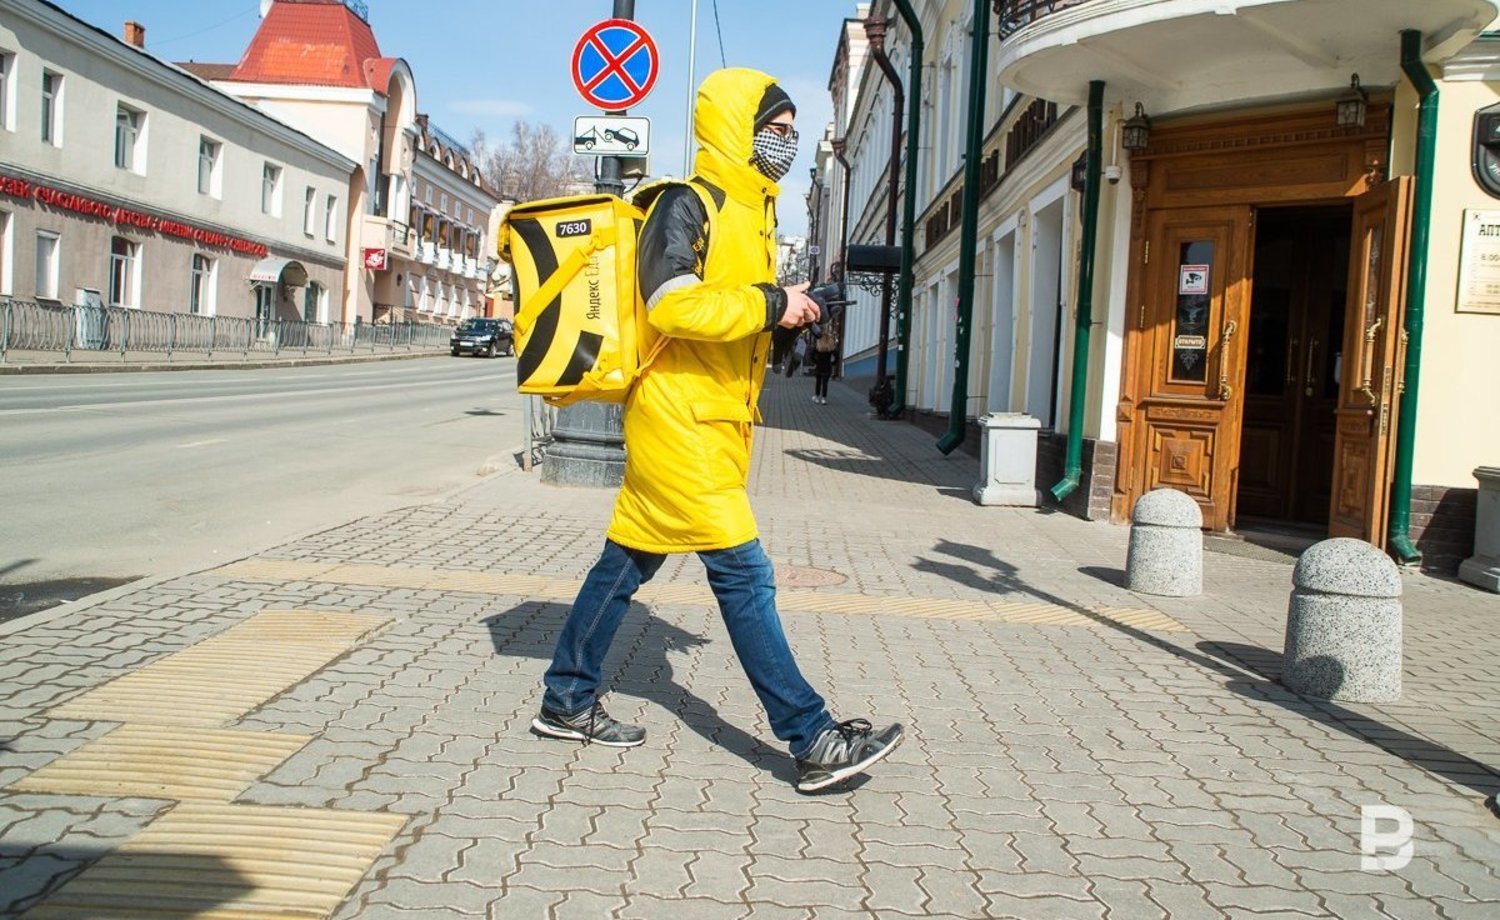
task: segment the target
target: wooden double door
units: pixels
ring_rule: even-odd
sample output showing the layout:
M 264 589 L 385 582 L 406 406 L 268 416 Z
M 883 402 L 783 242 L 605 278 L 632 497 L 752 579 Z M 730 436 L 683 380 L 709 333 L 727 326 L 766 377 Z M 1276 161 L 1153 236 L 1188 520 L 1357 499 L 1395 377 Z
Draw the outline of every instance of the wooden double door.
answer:
M 1201 503 L 1207 528 L 1231 530 L 1239 514 L 1327 523 L 1329 532 L 1383 543 L 1393 418 L 1398 381 L 1395 374 L 1403 279 L 1409 181 L 1397 178 L 1333 206 L 1293 211 L 1247 204 L 1150 210 L 1147 217 L 1131 357 L 1133 374 L 1120 420 L 1126 424 L 1129 500 L 1165 485 L 1185 492 Z M 1282 262 L 1257 270 L 1257 258 L 1273 258 Z

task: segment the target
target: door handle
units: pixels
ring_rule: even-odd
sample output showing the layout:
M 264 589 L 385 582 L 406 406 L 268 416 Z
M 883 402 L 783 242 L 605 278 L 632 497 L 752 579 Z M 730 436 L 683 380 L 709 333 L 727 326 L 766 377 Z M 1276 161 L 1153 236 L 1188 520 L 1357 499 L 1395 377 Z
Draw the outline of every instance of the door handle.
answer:
M 1285 382 L 1288 389 L 1295 387 L 1297 370 L 1294 363 L 1295 355 L 1298 350 L 1298 340 L 1295 338 L 1291 338 L 1288 345 L 1286 360 L 1287 369 Z
M 1376 318 L 1374 322 L 1367 328 L 1364 339 L 1364 354 L 1361 359 L 1364 366 L 1364 372 L 1362 376 L 1362 384 L 1358 390 L 1369 402 L 1373 406 L 1377 404 L 1379 399 L 1372 389 L 1373 377 L 1373 371 L 1375 360 L 1374 348 L 1377 334 L 1384 321 L 1384 316 Z
M 1313 339 L 1309 342 L 1307 354 L 1305 374 L 1305 396 L 1313 396 L 1316 380 L 1316 370 L 1314 364 L 1315 355 L 1319 340 Z
M 1229 354 L 1228 347 L 1237 331 L 1238 326 L 1237 321 L 1231 318 L 1226 323 L 1222 330 L 1221 339 L 1220 372 L 1218 384 L 1218 399 L 1227 403 L 1233 395 L 1233 387 L 1228 383 L 1227 365 Z

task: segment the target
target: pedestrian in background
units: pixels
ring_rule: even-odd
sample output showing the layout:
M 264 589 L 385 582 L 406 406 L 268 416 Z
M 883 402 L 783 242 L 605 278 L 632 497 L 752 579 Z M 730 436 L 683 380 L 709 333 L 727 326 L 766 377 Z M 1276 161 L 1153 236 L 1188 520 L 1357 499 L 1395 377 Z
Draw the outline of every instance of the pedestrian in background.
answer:
M 813 326 L 813 343 L 812 357 L 815 379 L 815 390 L 813 401 L 826 406 L 829 382 L 832 375 L 837 354 L 838 342 L 831 318 L 818 325 Z
M 799 330 L 788 361 L 786 374 L 788 378 L 794 377 L 798 368 L 802 366 L 806 358 L 807 346 L 806 335 Z
M 754 419 L 774 327 L 802 328 L 821 315 L 805 284 L 782 288 L 774 285 L 776 181 L 786 174 L 796 154 L 795 108 L 786 93 L 766 74 L 736 67 L 709 74 L 697 92 L 694 132 L 699 146 L 691 184 L 666 188 L 648 211 L 637 249 L 637 275 L 649 323 L 669 340 L 633 388 L 624 407 L 625 472 L 602 555 L 587 575 L 557 641 L 533 731 L 545 736 L 628 748 L 644 743 L 646 730 L 611 718 L 598 700 L 602 663 L 634 595 L 671 553 L 696 552 L 703 562 L 733 647 L 777 738 L 787 743 L 797 766 L 797 790 L 815 792 L 862 772 L 894 749 L 904 735 L 899 723 L 877 731 L 864 718 L 836 722 L 798 668 L 777 613 L 774 568 L 761 546 L 746 489 Z

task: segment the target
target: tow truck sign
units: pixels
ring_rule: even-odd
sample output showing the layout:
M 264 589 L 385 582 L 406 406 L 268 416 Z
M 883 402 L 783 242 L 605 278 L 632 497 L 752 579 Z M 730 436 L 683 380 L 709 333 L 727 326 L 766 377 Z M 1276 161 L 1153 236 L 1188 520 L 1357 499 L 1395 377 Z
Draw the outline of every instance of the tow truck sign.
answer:
M 575 154 L 603 156 L 645 156 L 649 151 L 649 119 L 644 117 L 610 116 L 576 116 L 574 124 L 573 150 Z

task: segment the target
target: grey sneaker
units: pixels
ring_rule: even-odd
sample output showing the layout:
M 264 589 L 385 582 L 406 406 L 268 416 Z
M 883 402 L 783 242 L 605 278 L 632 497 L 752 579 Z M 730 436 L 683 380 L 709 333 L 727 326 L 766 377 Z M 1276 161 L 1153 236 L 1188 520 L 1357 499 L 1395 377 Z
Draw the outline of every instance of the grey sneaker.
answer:
M 796 790 L 805 793 L 824 789 L 860 773 L 886 756 L 898 746 L 904 736 L 903 727 L 897 722 L 875 733 L 870 722 L 864 719 L 852 719 L 822 732 L 806 756 L 797 760 L 798 774 Z
M 591 708 L 570 716 L 553 711 L 544 706 L 533 720 L 531 726 L 533 733 L 548 737 L 594 743 L 616 747 L 634 747 L 643 743 L 646 736 L 645 728 L 620 722 L 609 716 L 600 703 L 596 702 Z

